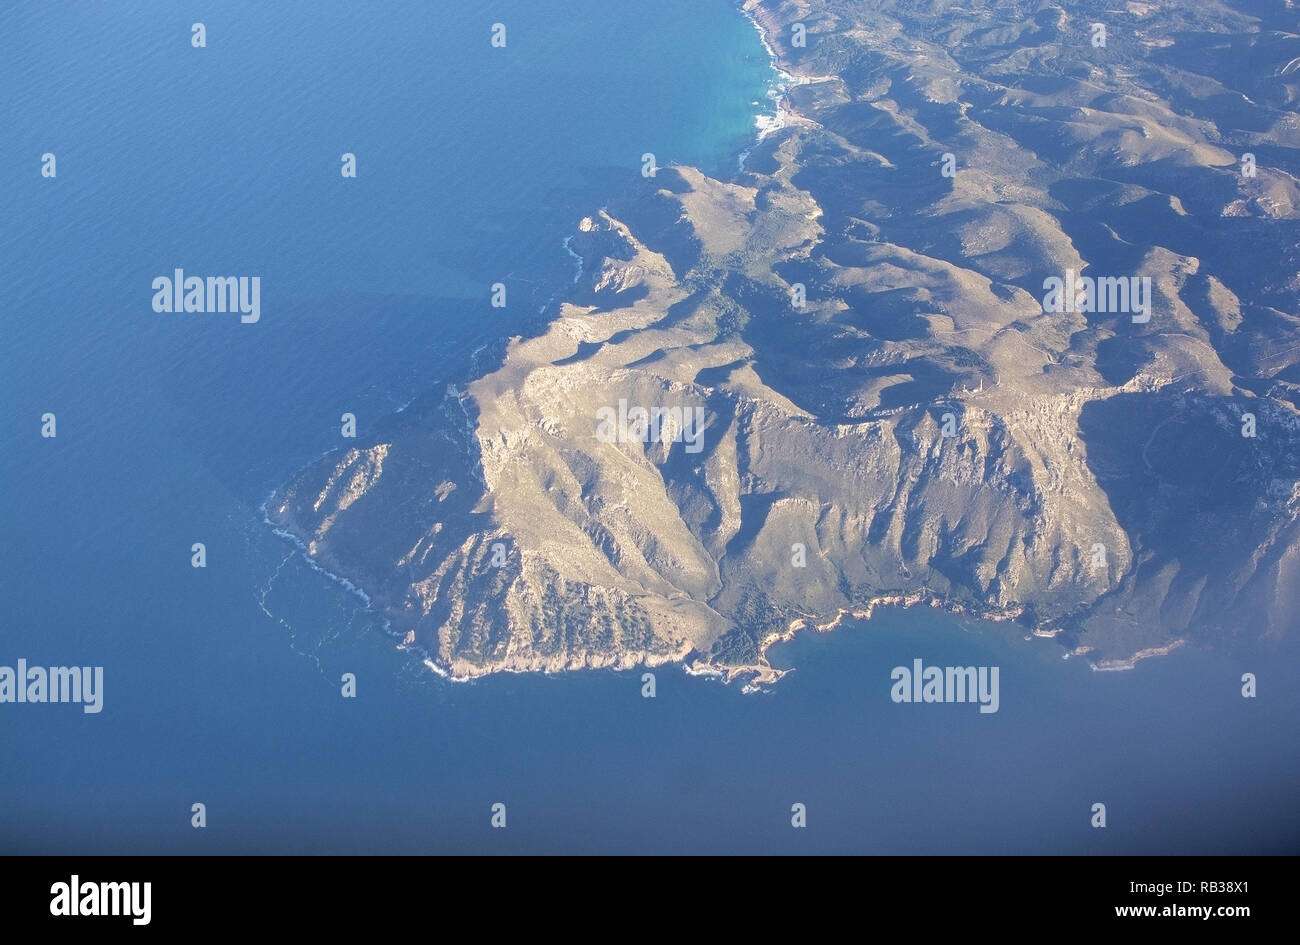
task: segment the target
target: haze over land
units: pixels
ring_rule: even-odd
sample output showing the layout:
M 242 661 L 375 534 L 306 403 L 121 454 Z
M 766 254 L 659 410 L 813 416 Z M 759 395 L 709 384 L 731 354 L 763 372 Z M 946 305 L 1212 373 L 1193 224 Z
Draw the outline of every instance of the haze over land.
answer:
M 367 590 L 397 633 L 452 675 L 686 662 L 770 680 L 763 646 L 802 620 L 818 626 L 879 601 L 921 601 L 1017 619 L 1104 667 L 1177 644 L 1279 638 L 1299 616 L 1300 419 L 1300 41 L 1294 4 L 776 3 L 747 2 L 795 83 L 786 95 L 787 126 L 759 143 L 734 181 L 714 180 L 689 167 L 664 167 L 640 189 L 583 218 L 570 245 L 583 259 L 582 277 L 550 309 L 542 333 L 512 341 L 499 363 L 463 388 L 434 390 L 360 440 L 308 467 L 269 502 L 269 515 L 303 540 L 312 558 Z M 1129 312 L 1044 312 L 1044 281 L 1067 275 L 1151 279 L 1150 321 L 1136 323 Z M 705 411 L 699 452 L 680 442 L 602 441 L 598 412 L 621 404 Z M 1106 46 L 1093 46 L 1093 22 L 1106 25 Z M 807 46 L 792 46 L 794 23 L 805 25 Z M 1241 173 L 1244 153 L 1257 160 L 1254 177 Z

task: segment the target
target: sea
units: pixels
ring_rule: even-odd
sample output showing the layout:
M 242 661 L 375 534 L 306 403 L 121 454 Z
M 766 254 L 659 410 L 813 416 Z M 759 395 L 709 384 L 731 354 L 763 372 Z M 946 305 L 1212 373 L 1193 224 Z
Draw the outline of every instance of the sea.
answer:
M 462 684 L 443 679 L 397 648 L 358 593 L 312 566 L 262 519 L 269 492 L 337 444 L 341 414 L 354 413 L 360 434 L 419 394 L 489 368 L 495 344 L 527 329 L 575 273 L 563 241 L 581 218 L 638 185 L 644 154 L 728 176 L 774 114 L 779 78 L 754 26 L 730 0 L 273 4 L 235 1 L 195 8 L 154 0 L 69 5 L 21 0 L 0 6 L 0 443 L 0 664 L 103 666 L 102 711 L 66 704 L 0 704 L 0 853 L 1127 853 L 1300 852 L 1300 676 L 1295 658 L 1188 647 L 1127 672 L 1102 673 L 1020 628 L 956 618 L 930 609 L 892 610 L 773 648 L 772 660 L 795 671 L 762 692 L 659 666 L 655 698 L 644 698 L 641 671 L 497 676 Z M 892 668 L 928 664 L 1000 667 L 1000 708 L 892 702 Z M 151 281 L 174 273 L 260 277 L 260 320 L 249 325 L 232 313 L 155 313 Z M 1242 674 L 1257 675 L 1257 696 L 1242 697 Z M 505 309 L 489 303 L 496 282 L 509 290 Z M 205 545 L 206 567 L 191 567 L 195 542 Z

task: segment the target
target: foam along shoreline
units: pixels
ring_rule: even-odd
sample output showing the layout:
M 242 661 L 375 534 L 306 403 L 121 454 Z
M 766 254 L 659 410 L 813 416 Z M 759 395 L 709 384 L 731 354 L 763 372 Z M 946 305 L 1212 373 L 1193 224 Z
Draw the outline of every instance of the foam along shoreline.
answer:
M 562 245 L 565 250 L 575 262 L 575 274 L 572 280 L 574 284 L 578 283 L 583 274 L 585 261 L 582 255 L 572 249 L 571 244 L 575 234 L 570 234 L 564 238 Z
M 279 490 L 270 493 L 258 508 L 264 523 L 270 527 L 273 534 L 292 543 L 312 569 L 325 575 L 357 597 L 369 608 L 372 602 L 372 596 L 363 589 L 344 576 L 335 573 L 319 564 L 310 553 L 306 544 L 298 535 L 270 516 L 269 505 Z
M 394 640 L 401 634 L 392 628 L 392 621 L 374 608 L 372 595 L 349 579 L 323 566 L 312 556 L 306 543 L 284 523 L 280 522 L 270 516 L 269 505 L 277 494 L 277 490 L 270 493 L 259 507 L 264 523 L 270 527 L 273 534 L 290 542 L 311 569 L 326 576 L 362 601 L 368 610 L 379 615 L 382 621 L 382 631 Z M 412 635 L 408 632 L 396 646 L 399 651 L 415 653 L 426 667 L 439 676 L 453 682 L 470 682 L 474 677 L 454 675 L 450 670 L 437 664 L 425 648 L 413 642 Z
M 378 614 L 382 621 L 381 628 L 384 633 L 396 640 L 401 633 L 393 629 L 391 619 L 372 606 L 373 597 L 366 590 L 347 578 L 321 565 L 311 554 L 306 544 L 297 534 L 270 516 L 269 505 L 276 495 L 278 490 L 268 495 L 258 509 L 262 514 L 263 522 L 270 527 L 273 534 L 290 542 L 310 568 L 335 582 L 362 601 L 368 611 Z M 415 653 L 426 667 L 439 676 L 453 682 L 469 682 L 475 677 L 454 675 L 450 670 L 437 664 L 425 648 L 413 643 L 409 632 L 395 648 L 400 651 Z
M 773 104 L 773 114 L 759 114 L 755 116 L 755 126 L 757 130 L 755 145 L 788 125 L 790 113 L 784 106 L 786 91 L 791 85 L 803 84 L 803 80 L 782 69 L 777 53 L 769 41 L 767 29 L 758 17 L 744 6 L 739 6 L 740 13 L 753 25 L 759 36 L 760 42 L 769 57 L 769 65 L 776 77 L 769 85 L 766 96 Z M 738 170 L 744 172 L 747 159 L 752 152 L 754 144 L 742 151 L 738 157 Z
M 819 623 L 814 616 L 804 616 L 791 621 L 785 629 L 768 633 L 758 644 L 759 662 L 751 666 L 727 667 L 726 682 L 738 676 L 754 674 L 744 691 L 760 691 L 755 687 L 774 684 L 793 669 L 783 670 L 772 667 L 766 655 L 772 646 L 793 640 L 798 634 L 810 631 L 820 633 L 838 630 L 847 619 L 865 621 L 871 620 L 881 606 L 907 609 L 924 603 L 955 616 L 961 616 L 993 622 L 1015 622 L 1023 613 L 1022 609 L 998 610 L 973 609 L 959 603 L 944 600 L 924 591 L 918 591 L 906 595 L 888 594 L 873 598 L 861 609 L 839 609 L 833 618 Z
M 906 595 L 886 595 L 871 599 L 863 609 L 840 609 L 832 619 L 818 624 L 811 615 L 795 619 L 783 630 L 770 633 L 759 642 L 760 665 L 753 667 L 738 667 L 726 676 L 728 683 L 733 676 L 751 672 L 756 673 L 753 683 L 774 683 L 790 670 L 776 670 L 768 664 L 767 653 L 772 646 L 793 640 L 798 634 L 809 631 L 820 633 L 838 630 L 846 619 L 869 621 L 875 616 L 878 608 L 885 607 L 905 610 L 921 604 L 926 604 L 951 615 L 998 623 L 1016 623 L 1023 614 L 1021 609 L 996 610 L 970 607 L 923 592 L 916 592 Z M 1163 645 L 1142 649 L 1125 658 L 1087 662 L 1093 672 L 1132 671 L 1141 660 L 1165 656 L 1185 645 L 1188 641 L 1182 637 Z M 1033 630 L 1025 639 L 1055 639 L 1063 629 L 1041 627 Z M 1094 648 L 1082 645 L 1062 654 L 1063 659 L 1087 655 Z

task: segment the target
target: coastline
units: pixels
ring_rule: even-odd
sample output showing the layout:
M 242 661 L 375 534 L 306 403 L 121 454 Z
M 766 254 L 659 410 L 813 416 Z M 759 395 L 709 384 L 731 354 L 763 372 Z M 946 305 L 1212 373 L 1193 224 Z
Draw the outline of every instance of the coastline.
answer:
M 792 670 L 780 670 L 771 666 L 767 659 L 767 652 L 772 646 L 793 640 L 798 634 L 807 632 L 822 633 L 838 630 L 846 620 L 869 622 L 880 608 L 907 610 L 924 604 L 953 617 L 964 617 L 991 623 L 1006 623 L 1019 624 L 1025 610 L 1021 607 L 1007 608 L 980 607 L 945 599 L 928 591 L 917 591 L 906 595 L 888 594 L 872 598 L 860 609 L 839 609 L 834 617 L 824 622 L 815 622 L 811 616 L 794 619 L 785 629 L 767 634 L 759 643 L 760 664 L 754 668 L 737 668 L 733 675 L 749 672 L 757 673 L 754 683 L 772 684 Z M 1099 661 L 1087 660 L 1090 669 L 1095 672 L 1112 672 L 1133 670 L 1140 661 L 1170 654 L 1189 642 L 1183 638 L 1178 638 L 1166 644 L 1142 649 L 1125 658 L 1112 658 Z M 1065 630 L 1060 627 L 1040 627 L 1031 630 L 1024 640 L 1039 639 L 1053 640 Z M 1062 652 L 1062 660 L 1086 655 L 1094 649 L 1086 645 Z
M 275 536 L 288 540 L 312 569 L 324 575 L 358 598 L 382 619 L 382 628 L 387 635 L 399 642 L 396 649 L 417 655 L 424 666 L 448 681 L 462 683 L 503 672 L 518 673 L 560 673 L 579 668 L 627 670 L 678 664 L 690 675 L 720 678 L 729 683 L 738 673 L 706 665 L 696 666 L 687 663 L 692 651 L 688 649 L 656 659 L 612 659 L 605 665 L 585 664 L 579 667 L 517 666 L 495 666 L 478 673 L 457 673 L 453 666 L 441 664 L 427 648 L 414 642 L 411 632 L 404 634 L 392 628 L 392 620 L 371 593 L 351 579 L 319 562 L 320 549 L 315 557 L 300 535 L 296 522 L 280 520 L 271 516 L 270 506 L 283 487 L 276 487 L 257 508 Z M 768 84 L 763 97 L 773 100 L 773 115 L 756 115 L 754 137 L 750 144 L 736 154 L 739 171 L 743 173 L 745 160 L 759 143 L 785 126 L 791 113 L 784 107 L 785 92 L 789 85 L 805 82 L 782 69 L 778 55 L 769 42 L 765 26 L 741 2 L 734 6 L 755 29 L 776 79 Z M 577 231 L 564 237 L 561 246 L 573 261 L 575 270 L 570 285 L 578 283 L 588 269 L 585 258 L 570 246 Z M 469 373 L 471 379 L 483 373 L 478 362 L 480 353 L 492 345 L 488 342 L 473 352 Z M 339 450 L 336 446 L 310 461 L 285 481 L 290 483 L 302 472 Z M 539 311 L 541 316 L 562 297 L 566 287 L 561 283 Z M 401 414 L 417 399 L 418 395 L 394 411 Z M 447 393 L 460 397 L 461 393 L 455 385 L 450 385 Z M 772 670 L 774 682 L 785 672 Z M 473 429 L 467 427 L 466 434 L 474 436 Z
M 784 69 L 779 56 L 769 40 L 769 29 L 754 12 L 750 1 L 737 4 L 737 8 L 756 30 L 761 44 L 768 56 L 770 67 L 777 77 L 771 84 L 765 96 L 773 101 L 774 113 L 770 115 L 758 114 L 755 119 L 757 131 L 754 143 L 740 152 L 738 159 L 738 171 L 746 173 L 746 162 L 755 147 L 764 140 L 787 126 L 792 114 L 785 106 L 788 87 L 806 82 Z
M 798 634 L 807 632 L 824 633 L 839 629 L 846 620 L 869 622 L 880 608 L 893 608 L 905 610 L 924 604 L 955 617 L 959 616 L 991 622 L 1016 622 L 1023 613 L 1023 608 L 998 609 L 994 608 L 974 608 L 958 602 L 945 600 L 927 590 L 920 590 L 907 594 L 886 594 L 871 598 L 864 607 L 855 609 L 840 608 L 832 619 L 818 622 L 811 616 L 797 618 L 782 630 L 770 632 L 759 641 L 758 647 L 760 662 L 757 667 L 736 668 L 734 675 L 752 672 L 757 673 L 750 685 L 773 684 L 791 670 L 780 670 L 771 666 L 766 655 L 772 646 L 793 640 Z M 1036 636 L 1054 637 L 1059 630 L 1041 634 L 1035 631 Z
M 773 645 L 791 640 L 801 631 L 825 632 L 839 628 L 846 619 L 869 621 L 880 607 L 909 608 L 923 603 L 952 615 L 996 622 L 1019 622 L 1025 615 L 1024 607 L 1000 608 L 944 599 L 925 589 L 904 594 L 885 594 L 869 599 L 863 608 L 841 609 L 830 619 L 808 615 L 792 621 L 784 629 L 766 634 L 757 644 L 758 660 L 752 664 L 720 665 L 711 661 L 709 654 L 689 649 L 664 654 L 628 653 L 578 660 L 535 660 L 493 663 L 484 666 L 442 661 L 408 635 L 394 630 L 384 604 L 355 582 L 331 569 L 327 549 L 317 548 L 326 565 L 313 555 L 295 523 L 272 518 L 268 507 L 280 490 L 276 490 L 261 507 L 264 519 L 278 535 L 289 538 L 312 567 L 333 579 L 382 616 L 386 633 L 401 641 L 397 648 L 415 653 L 430 670 L 451 681 L 464 682 L 501 672 L 546 674 L 601 668 L 623 671 L 678 663 L 688 675 L 719 678 L 726 683 L 742 678 L 745 692 L 759 691 L 759 687 L 775 684 L 791 670 L 772 667 L 767 654 Z M 788 89 L 814 80 L 792 73 L 793 64 L 783 62 L 771 39 L 782 27 L 762 0 L 745 0 L 735 6 L 754 27 L 779 80 L 769 88 L 776 114 L 757 116 L 754 141 L 738 155 L 741 173 L 754 146 L 801 118 L 788 104 Z M 1165 645 L 1140 650 L 1127 657 L 1087 661 L 1094 671 L 1132 670 L 1141 659 L 1165 655 L 1187 642 L 1179 638 Z M 572 233 L 563 240 L 563 248 L 575 263 L 574 284 L 592 269 L 591 262 L 572 248 Z M 1053 639 L 1065 632 L 1062 628 L 1024 626 L 1029 638 Z M 1088 656 L 1091 647 L 1063 648 L 1063 659 Z M 564 296 L 565 288 L 561 283 L 541 311 L 548 311 Z M 479 373 L 478 355 L 487 345 L 475 350 L 471 374 Z M 466 436 L 477 436 L 467 419 Z M 458 390 L 449 389 L 449 394 L 463 397 Z M 337 451 L 329 450 L 321 458 Z
M 720 672 L 726 682 L 747 674 L 754 676 L 745 687 L 775 684 L 790 670 L 780 670 L 771 666 L 767 658 L 767 651 L 778 643 L 787 642 L 801 631 L 827 632 L 839 628 L 845 619 L 869 621 L 879 607 L 895 607 L 905 609 L 924 603 L 955 616 L 962 616 L 994 622 L 1018 622 L 1024 608 L 1003 609 L 970 607 L 954 600 L 945 600 L 922 590 L 908 595 L 884 595 L 870 599 L 865 608 L 857 610 L 840 609 L 829 621 L 817 623 L 810 617 L 795 619 L 783 630 L 767 634 L 758 643 L 759 662 L 753 667 L 730 667 Z M 790 87 L 825 80 L 831 77 L 802 75 L 795 71 L 795 65 L 782 59 L 771 38 L 786 25 L 766 6 L 767 0 L 739 0 L 738 7 L 759 33 L 760 40 L 781 80 L 775 127 L 761 132 L 755 144 L 801 117 L 789 104 L 787 94 Z M 1167 655 L 1186 644 L 1187 639 L 1179 637 L 1167 644 L 1139 650 L 1127 657 L 1087 661 L 1093 672 L 1132 671 L 1141 660 Z M 1027 638 L 1054 639 L 1064 632 L 1064 627 L 1024 628 L 1030 633 Z M 1063 651 L 1062 659 L 1088 655 L 1093 647 L 1080 646 Z M 695 673 L 704 672 L 709 665 L 696 662 Z M 740 161 L 742 170 L 752 148 L 745 151 Z

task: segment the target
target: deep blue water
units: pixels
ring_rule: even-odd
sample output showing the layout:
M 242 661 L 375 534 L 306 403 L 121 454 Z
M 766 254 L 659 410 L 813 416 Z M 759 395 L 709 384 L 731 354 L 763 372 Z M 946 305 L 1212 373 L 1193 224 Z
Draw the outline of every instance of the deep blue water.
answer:
M 639 674 L 590 673 L 446 683 L 394 649 L 356 598 L 313 569 L 262 524 L 258 503 L 305 462 L 337 444 L 338 415 L 355 411 L 363 430 L 416 394 L 463 373 L 475 348 L 518 329 L 572 272 L 560 243 L 578 219 L 636 180 L 643 152 L 725 173 L 748 142 L 771 74 L 754 29 L 724 0 L 619 5 L 576 0 L 559 15 L 536 3 L 312 5 L 227 4 L 197 15 L 164 3 L 10 4 L 0 11 L 0 154 L 9 171 L 0 190 L 0 435 L 0 572 L 6 576 L 0 663 L 104 665 L 105 711 L 88 716 L 74 706 L 0 705 L 0 850 L 63 852 L 730 850 L 1173 852 L 1296 848 L 1300 683 L 1294 662 L 1185 652 L 1126 673 L 1095 674 L 1051 644 L 996 627 L 972 632 L 933 612 L 897 613 L 779 649 L 799 670 L 757 696 L 661 667 L 656 700 L 641 699 Z M 890 667 L 914 659 L 1001 665 L 1001 711 L 983 717 L 970 706 L 897 706 L 888 700 Z M 262 276 L 262 322 L 242 326 L 235 315 L 154 314 L 150 280 L 179 266 L 193 274 Z M 1242 671 L 1261 673 L 1260 698 L 1239 698 Z M 488 306 L 488 285 L 507 282 L 508 309 Z M 1092 802 L 1107 802 L 1110 827 L 1087 826 Z M 790 829 L 791 803 L 808 804 L 808 830 Z M 508 804 L 508 829 L 489 828 L 489 806 Z M 358 675 L 358 699 L 339 698 L 341 673 Z M 202 16 L 208 48 L 190 48 L 190 23 Z M 357 154 L 359 178 L 339 177 L 342 152 Z M 190 568 L 192 542 L 207 543 L 208 568 Z M 507 49 L 487 44 L 494 21 L 507 23 Z M 40 155 L 56 153 L 58 178 L 40 178 Z M 193 802 L 207 804 L 207 829 L 189 827 Z M 38 436 L 44 412 L 57 414 L 58 438 Z

